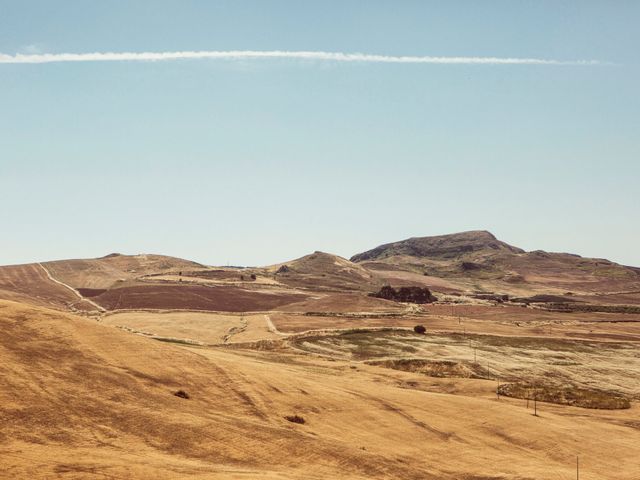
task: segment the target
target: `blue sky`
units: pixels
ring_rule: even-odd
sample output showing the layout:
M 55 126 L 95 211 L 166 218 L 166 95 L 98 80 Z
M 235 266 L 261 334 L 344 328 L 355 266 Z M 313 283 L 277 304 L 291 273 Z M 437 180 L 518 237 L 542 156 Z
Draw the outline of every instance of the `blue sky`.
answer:
M 211 264 L 259 265 L 279 262 L 318 250 L 349 256 L 384 242 L 482 228 L 521 248 L 572 252 L 640 266 L 640 133 L 639 2 L 515 2 L 341 1 L 307 2 L 285 1 L 0 1 L 0 54 L 257 50 L 320 51 L 390 55 L 540 58 L 559 60 L 599 60 L 600 65 L 458 65 L 348 62 L 290 59 L 197 60 L 0 64 L 0 264 L 104 255 L 111 252 L 171 254 Z

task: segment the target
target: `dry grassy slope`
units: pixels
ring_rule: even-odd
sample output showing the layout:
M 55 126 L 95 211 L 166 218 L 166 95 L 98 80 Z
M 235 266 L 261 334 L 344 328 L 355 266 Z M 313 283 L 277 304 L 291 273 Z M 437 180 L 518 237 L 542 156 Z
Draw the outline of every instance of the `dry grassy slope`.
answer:
M 376 277 L 365 268 L 339 256 L 317 251 L 298 259 L 264 268 L 266 272 L 276 275 L 276 279 L 280 282 L 293 287 L 317 290 L 361 291 L 362 290 L 371 291 L 380 284 Z M 286 266 L 287 271 L 278 273 L 279 269 Z
M 592 259 L 564 253 L 551 253 L 540 251 L 526 252 L 496 239 L 491 233 L 484 231 L 474 231 L 441 236 L 414 238 L 381 246 L 354 256 L 350 260 L 376 272 L 383 278 L 393 279 L 398 270 L 430 275 L 447 279 L 465 290 L 485 290 L 525 295 L 537 293 L 550 293 L 563 294 L 569 291 L 580 293 L 640 291 L 640 275 L 637 269 L 620 265 L 603 259 Z M 454 285 L 445 285 L 450 288 Z
M 50 280 L 43 269 L 37 264 L 26 264 L 22 265 L 4 266 L 0 267 L 0 299 L 19 301 L 47 307 L 66 310 L 69 304 L 79 301 L 77 296 L 70 290 Z
M 397 302 L 372 297 L 358 293 L 331 293 L 327 294 L 320 294 L 313 298 L 299 302 L 289 304 L 278 308 L 277 311 L 303 313 L 309 312 L 342 313 L 399 313 L 407 311 L 407 306 Z
M 188 269 L 199 268 L 203 266 L 195 262 L 167 256 L 150 254 L 130 255 L 111 254 L 97 259 L 85 259 L 54 261 L 43 263 L 55 278 L 76 288 L 109 289 L 120 281 L 130 280 L 148 275 L 163 273 L 172 273 Z
M 584 479 L 638 479 L 637 446 L 640 432 L 632 420 L 638 409 L 615 416 L 571 409 L 548 411 L 535 418 L 520 403 L 491 400 L 492 383 L 463 383 L 485 399 L 398 388 L 418 376 L 364 365 L 351 369 L 348 364 L 273 352 L 185 348 L 153 341 L 66 314 L 9 302 L 0 302 L 0 422 L 0 478 L 281 478 L 526 479 L 572 478 L 575 453 L 582 454 Z M 281 416 L 297 412 L 308 420 L 304 426 L 287 423 Z M 171 394 L 181 387 L 193 396 L 186 401 Z

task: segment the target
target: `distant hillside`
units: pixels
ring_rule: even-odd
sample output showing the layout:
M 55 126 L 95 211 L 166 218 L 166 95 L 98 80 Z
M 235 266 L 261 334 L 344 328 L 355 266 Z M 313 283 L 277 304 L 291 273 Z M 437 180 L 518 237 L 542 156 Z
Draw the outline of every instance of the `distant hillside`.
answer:
M 371 250 L 355 255 L 351 258 L 351 262 L 359 262 L 381 260 L 396 256 L 429 257 L 427 258 L 453 259 L 470 253 L 483 251 L 496 252 L 524 253 L 524 250 L 514 247 L 496 239 L 494 235 L 486 231 L 470 231 L 446 235 L 427 237 L 416 237 L 379 246 Z
M 328 290 L 368 290 L 379 283 L 377 279 L 364 267 L 339 256 L 323 252 L 317 251 L 316 252 L 288 262 L 267 267 L 267 271 L 275 275 L 278 282 L 291 286 L 301 288 Z
M 278 289 L 250 280 L 248 274 L 245 283 L 238 271 L 229 272 L 203 266 L 195 262 L 173 257 L 152 254 L 130 255 L 111 254 L 97 259 L 76 259 L 11 266 L 0 266 L 0 299 L 12 300 L 67 311 L 93 313 L 123 309 L 170 309 L 237 312 L 255 310 L 268 310 L 286 304 L 305 300 L 308 296 L 289 290 Z M 221 278 L 208 278 L 208 273 L 225 273 Z
M 191 261 L 169 256 L 152 254 L 127 255 L 117 254 L 110 254 L 103 257 L 94 259 L 80 259 L 46 262 L 42 263 L 56 278 L 76 288 L 108 289 L 118 282 L 155 274 L 177 272 L 188 269 L 202 268 L 201 264 Z
M 437 294 L 470 295 L 500 294 L 528 301 L 530 297 L 547 298 L 547 303 L 556 302 L 625 305 L 640 305 L 640 269 L 621 265 L 605 259 L 587 258 L 567 253 L 529 252 L 500 240 L 487 231 L 472 231 L 431 237 L 418 237 L 386 244 L 353 256 L 350 260 L 320 251 L 280 264 L 259 268 L 210 267 L 179 258 L 151 254 L 131 255 L 111 254 L 95 259 L 76 259 L 0 267 L 0 299 L 12 300 L 61 310 L 94 314 L 121 309 L 177 309 L 238 312 L 269 311 L 325 295 L 366 294 L 379 291 L 382 286 L 403 287 L 426 287 Z
M 570 295 L 575 299 L 589 301 L 607 301 L 607 295 L 616 295 L 615 303 L 640 303 L 640 275 L 637 268 L 628 267 L 603 259 L 585 258 L 578 255 L 537 251 L 529 252 L 501 241 L 488 231 L 471 231 L 447 235 L 414 238 L 382 245 L 354 256 L 350 259 L 389 281 L 407 276 L 398 272 L 406 272 L 455 282 L 461 291 L 496 291 L 524 295 L 532 293 L 544 293 Z

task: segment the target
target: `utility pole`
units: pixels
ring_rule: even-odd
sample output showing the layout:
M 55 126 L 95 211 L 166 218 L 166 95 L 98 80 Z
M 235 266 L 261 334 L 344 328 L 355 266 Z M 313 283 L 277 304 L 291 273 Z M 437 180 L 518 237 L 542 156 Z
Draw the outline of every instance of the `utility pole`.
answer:
M 537 393 L 535 393 L 534 396 L 534 416 L 538 416 L 537 413 Z
M 576 456 L 576 480 L 579 480 L 579 456 Z

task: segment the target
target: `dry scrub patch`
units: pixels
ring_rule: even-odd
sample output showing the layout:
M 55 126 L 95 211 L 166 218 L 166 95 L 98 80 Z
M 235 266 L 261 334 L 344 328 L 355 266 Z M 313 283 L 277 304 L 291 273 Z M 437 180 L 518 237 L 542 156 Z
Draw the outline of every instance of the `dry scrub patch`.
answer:
M 515 398 L 534 400 L 558 404 L 575 406 L 584 408 L 613 410 L 618 409 L 626 409 L 630 408 L 630 400 L 622 396 L 599 390 L 594 389 L 580 388 L 568 385 L 560 386 L 541 384 L 534 385 L 520 382 L 521 383 L 513 383 L 503 384 L 498 387 L 498 394 Z
M 419 359 L 397 359 L 378 361 L 368 361 L 367 364 L 376 366 L 380 366 L 402 371 L 424 374 L 431 377 L 448 378 L 486 378 L 486 371 L 476 364 L 466 364 L 459 362 L 442 360 L 438 361 Z
M 635 344 L 604 342 L 590 342 L 552 338 L 518 337 L 487 335 L 437 334 L 416 335 L 412 332 L 391 330 L 385 331 L 347 331 L 336 334 L 314 335 L 302 335 L 293 340 L 294 347 L 307 352 L 328 357 L 358 361 L 373 361 L 387 367 L 439 376 L 447 375 L 454 376 L 458 373 L 464 378 L 479 378 L 500 379 L 504 382 L 523 382 L 544 378 L 547 385 L 559 388 L 568 385 L 572 388 L 603 391 L 616 396 L 640 399 L 640 358 Z

